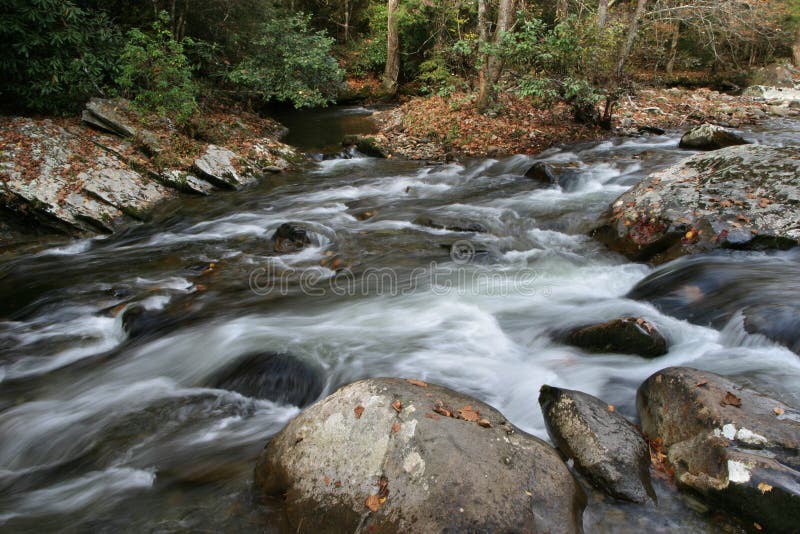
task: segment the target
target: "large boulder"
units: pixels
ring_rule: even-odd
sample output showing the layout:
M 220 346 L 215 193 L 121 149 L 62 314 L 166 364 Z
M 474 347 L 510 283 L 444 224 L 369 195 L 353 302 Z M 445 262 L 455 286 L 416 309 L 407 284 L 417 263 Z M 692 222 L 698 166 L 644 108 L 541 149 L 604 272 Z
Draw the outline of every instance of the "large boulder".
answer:
M 599 324 L 581 327 L 573 330 L 563 337 L 563 341 L 571 345 L 579 347 L 592 352 L 607 353 L 634 354 L 646 357 L 656 357 L 667 353 L 667 342 L 654 325 L 642 318 L 632 317 L 623 317 Z
M 626 419 L 614 411 L 612 406 L 593 396 L 577 391 L 562 389 L 545 385 L 540 389 L 539 401 L 550 437 L 564 456 L 569 459 L 573 459 L 575 467 L 590 481 L 601 490 L 616 498 L 642 503 L 654 497 L 649 474 L 650 459 L 649 448 L 639 431 Z
M 716 374 L 691 368 L 673 367 L 655 373 L 642 384 L 638 392 L 637 405 L 644 434 L 661 445 L 680 485 L 702 495 L 711 503 L 729 510 L 775 532 L 795 532 L 800 522 L 800 411 L 780 401 L 741 386 L 730 380 Z
M 732 146 L 748 144 L 749 143 L 736 133 L 716 125 L 705 123 L 690 130 L 683 135 L 679 143 L 679 147 L 688 149 L 707 150 L 716 150 Z
M 302 223 L 288 222 L 280 225 L 273 234 L 272 238 L 274 249 L 280 253 L 290 253 L 298 251 L 312 244 L 311 233 L 310 229 Z
M 513 427 L 502 414 L 482 402 L 440 386 L 401 379 L 379 378 L 354 382 L 305 410 L 270 441 L 258 460 L 255 473 L 256 485 L 267 494 L 283 496 L 291 529 L 306 532 L 580 532 L 584 495 L 556 451 L 544 442 Z
M 553 171 L 551 166 L 543 162 L 536 162 L 526 172 L 524 176 L 548 185 L 559 185 L 559 180 Z
M 742 314 L 746 331 L 753 334 L 760 334 L 800 354 L 800 289 L 796 282 L 800 277 L 800 256 L 794 251 L 771 256 L 755 255 L 747 253 L 725 253 L 703 254 L 674 261 L 660 267 L 638 283 L 628 294 L 628 298 L 650 302 L 663 313 L 701 325 L 722 328 L 737 314 Z
M 389 151 L 387 147 L 387 141 L 383 135 L 368 135 L 354 134 L 352 135 L 346 135 L 343 139 L 342 143 L 345 147 L 354 146 L 360 153 L 370 157 L 385 158 L 389 155 Z
M 303 407 L 317 399 L 324 389 L 324 382 L 318 369 L 298 358 L 288 354 L 272 353 L 255 353 L 240 357 L 235 362 L 216 373 L 210 382 L 212 387 L 234 391 L 248 397 L 270 400 L 277 403 L 290 404 Z
M 780 147 L 748 145 L 732 147 L 709 153 L 695 155 L 671 167 L 651 175 L 618 198 L 593 234 L 611 248 L 634 260 L 661 263 L 685 254 L 718 248 L 786 248 L 796 245 L 800 239 L 800 205 L 796 202 L 800 195 L 800 160 L 797 147 Z
M 237 154 L 226 148 L 215 145 L 208 145 L 205 150 L 204 154 L 194 162 L 193 169 L 200 177 L 218 187 L 229 189 L 236 189 L 254 182 L 255 178 L 251 175 L 241 174 L 236 167 L 236 163 L 241 160 Z
M 787 63 L 774 63 L 757 69 L 750 77 L 750 80 L 753 85 L 775 87 L 790 88 L 794 88 L 795 84 L 795 77 L 800 78 L 800 74 L 795 67 Z

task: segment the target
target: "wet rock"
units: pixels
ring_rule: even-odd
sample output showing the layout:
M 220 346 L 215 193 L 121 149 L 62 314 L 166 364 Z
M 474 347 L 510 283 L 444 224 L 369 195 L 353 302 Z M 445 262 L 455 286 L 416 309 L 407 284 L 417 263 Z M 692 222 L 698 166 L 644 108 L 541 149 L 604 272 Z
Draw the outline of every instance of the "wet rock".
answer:
M 363 210 L 355 212 L 353 215 L 357 220 L 361 221 L 365 221 L 372 218 L 380 212 L 376 209 L 372 209 L 370 210 Z
M 419 216 L 412 222 L 415 224 L 432 228 L 446 230 L 454 232 L 489 233 L 489 230 L 482 224 L 477 222 L 446 217 L 440 217 L 432 218 L 428 216 Z
M 794 77 L 800 77 L 800 73 L 791 64 L 785 63 L 774 63 L 757 69 L 751 76 L 752 85 L 773 87 L 794 88 L 795 84 Z
M 710 502 L 777 532 L 795 532 L 800 519 L 800 411 L 780 401 L 741 386 L 728 379 L 710 372 L 684 367 L 671 367 L 655 373 L 642 384 L 638 391 L 637 405 L 645 435 L 652 440 L 660 438 L 679 485 L 698 493 Z
M 125 214 L 133 218 L 141 220 L 145 219 L 154 206 L 166 198 L 171 197 L 174 193 L 157 182 L 148 179 L 129 168 L 117 168 L 113 166 L 116 162 L 112 159 L 104 156 L 95 163 L 99 166 L 85 172 L 78 174 L 77 179 L 85 184 L 83 190 L 93 197 L 115 207 Z
M 722 328 L 737 314 L 742 314 L 746 331 L 753 334 L 761 334 L 774 341 L 785 345 L 800 355 L 800 290 L 796 282 L 800 277 L 800 257 L 788 251 L 775 257 L 751 256 L 744 253 L 708 254 L 679 259 L 661 267 L 639 282 L 628 294 L 628 298 L 650 302 L 663 313 L 701 325 Z
M 583 494 L 556 451 L 547 444 L 511 426 L 500 413 L 480 401 L 439 386 L 396 379 L 382 378 L 354 382 L 305 410 L 270 441 L 258 460 L 255 473 L 256 485 L 267 494 L 283 495 L 291 528 L 309 532 L 553 532 L 580 532 Z
M 570 332 L 563 338 L 566 343 L 592 352 L 630 354 L 635 354 L 647 357 L 656 357 L 667 353 L 667 343 L 665 339 L 652 324 L 643 319 L 634 317 L 624 317 L 599 324 L 581 327 Z
M 800 159 L 796 158 L 798 148 L 748 145 L 727 148 L 691 157 L 667 169 L 651 175 L 618 198 L 593 234 L 611 248 L 634 260 L 661 263 L 682 255 L 719 248 L 786 248 L 796 245 L 800 239 L 800 227 L 795 223 L 800 217 L 800 207 L 796 200 L 800 195 Z
M 159 180 L 166 185 L 175 189 L 183 192 L 204 195 L 208 195 L 213 191 L 213 187 L 210 183 L 184 171 L 177 170 L 173 169 L 162 172 L 159 176 Z
M 83 122 L 94 128 L 114 134 L 124 138 L 127 137 L 133 137 L 137 135 L 137 128 L 133 126 L 129 120 L 122 115 L 122 112 L 127 111 L 129 106 L 127 101 L 120 99 L 110 99 L 92 98 L 86 105 L 81 117 Z
M 312 243 L 309 229 L 302 223 L 288 222 L 279 226 L 273 234 L 272 239 L 276 251 L 280 253 L 290 253 L 298 251 L 304 248 Z
M 175 330 L 182 322 L 183 318 L 162 309 L 152 309 L 140 304 L 132 304 L 125 309 L 122 316 L 122 326 L 129 339 L 141 340 L 155 338 L 167 332 Z
M 564 456 L 573 459 L 575 467 L 597 487 L 615 498 L 642 503 L 651 498 L 655 499 L 649 476 L 650 457 L 648 446 L 640 433 L 630 422 L 610 408 L 608 404 L 597 398 L 581 392 L 557 388 L 545 385 L 540 390 L 539 401 L 550 437 Z
M 230 366 L 222 370 L 210 380 L 210 387 L 234 391 L 248 397 L 270 400 L 277 403 L 288 404 L 304 407 L 317 399 L 324 389 L 324 382 L 319 370 L 298 358 L 287 354 L 269 353 L 258 353 L 243 356 Z
M 203 156 L 198 159 L 194 162 L 193 169 L 200 177 L 218 187 L 230 189 L 236 189 L 249 184 L 255 181 L 254 177 L 247 175 L 240 175 L 233 163 L 239 161 L 239 157 L 233 152 L 226 148 L 214 145 L 208 145 Z
M 348 135 L 344 137 L 342 145 L 347 146 L 355 146 L 358 151 L 366 156 L 380 158 L 386 158 L 390 153 L 386 147 L 386 141 L 384 137 L 380 135 L 357 135 Z
M 667 131 L 663 129 L 658 127 L 652 126 L 644 125 L 638 127 L 638 132 L 655 135 L 664 135 Z
M 537 162 L 527 170 L 524 176 L 547 184 L 558 185 L 559 181 L 557 176 L 553 172 L 552 168 L 548 164 L 541 162 Z
M 752 86 L 746 89 L 742 95 L 767 101 L 800 101 L 800 89 L 763 86 Z
M 748 142 L 738 135 L 733 132 L 722 127 L 706 123 L 696 127 L 690 130 L 683 135 L 679 143 L 679 147 L 683 148 L 703 150 L 716 150 L 732 146 L 747 144 Z

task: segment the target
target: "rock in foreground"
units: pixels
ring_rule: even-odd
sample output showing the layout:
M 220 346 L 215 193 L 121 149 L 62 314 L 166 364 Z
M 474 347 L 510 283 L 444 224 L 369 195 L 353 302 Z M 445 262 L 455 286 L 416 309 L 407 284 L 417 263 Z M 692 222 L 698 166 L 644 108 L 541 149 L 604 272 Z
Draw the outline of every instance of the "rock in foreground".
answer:
M 637 401 L 643 432 L 652 440 L 661 440 L 679 485 L 699 493 L 713 504 L 726 508 L 737 515 L 748 518 L 774 532 L 795 532 L 800 521 L 800 413 L 784 403 L 743 387 L 719 375 L 690 368 L 674 367 L 662 370 L 648 378 L 639 389 Z
M 634 354 L 646 357 L 656 357 L 667 353 L 667 341 L 653 325 L 642 318 L 630 317 L 624 317 L 599 324 L 582 327 L 574 330 L 565 336 L 564 341 L 569 344 L 593 352 L 628 354 Z
M 690 130 L 683 135 L 679 143 L 680 148 L 703 150 L 716 150 L 732 146 L 748 144 L 749 143 L 736 133 L 716 125 L 705 123 Z
M 641 435 L 631 423 L 610 408 L 608 404 L 593 396 L 577 391 L 562 389 L 544 385 L 540 390 L 539 400 L 549 435 L 563 455 L 574 460 L 576 468 L 596 486 L 610 495 L 620 499 L 642 503 L 654 495 L 649 476 L 650 456 L 648 446 Z
M 500 413 L 484 403 L 439 386 L 398 379 L 366 379 L 349 385 L 304 411 L 273 438 L 259 458 L 255 473 L 256 485 L 270 495 L 284 495 L 291 528 L 304 532 L 580 532 L 583 493 L 553 447 L 511 426 Z
M 651 175 L 618 198 L 594 235 L 613 249 L 636 261 L 664 262 L 686 254 L 718 248 L 786 248 L 796 245 L 800 239 L 800 206 L 797 201 L 800 196 L 800 160 L 798 147 L 779 147 L 749 145 L 732 147 L 691 157 L 667 169 Z

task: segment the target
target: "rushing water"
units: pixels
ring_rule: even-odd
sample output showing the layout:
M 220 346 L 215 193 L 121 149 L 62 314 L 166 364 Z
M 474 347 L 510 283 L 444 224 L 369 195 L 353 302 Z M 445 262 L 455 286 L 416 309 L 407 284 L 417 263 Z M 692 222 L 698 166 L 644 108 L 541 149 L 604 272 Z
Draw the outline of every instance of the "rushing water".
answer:
M 599 395 L 625 415 L 635 419 L 634 392 L 643 379 L 666 365 L 688 365 L 741 376 L 797 403 L 800 359 L 787 349 L 746 333 L 736 321 L 719 331 L 665 316 L 648 304 L 623 298 L 652 269 L 611 254 L 585 235 L 595 218 L 620 194 L 647 174 L 688 155 L 676 149 L 676 133 L 563 147 L 538 156 L 434 165 L 359 157 L 319 162 L 238 193 L 223 193 L 164 206 L 153 221 L 108 238 L 40 243 L 2 258 L 0 302 L 0 528 L 18 531 L 80 530 L 121 531 L 274 530 L 281 522 L 277 505 L 252 499 L 250 489 L 253 461 L 268 439 L 300 409 L 209 387 L 213 377 L 243 355 L 259 351 L 290 353 L 321 373 L 325 395 L 347 382 L 370 376 L 407 376 L 444 384 L 493 404 L 519 427 L 546 438 L 536 395 L 544 383 Z M 551 340 L 553 331 L 626 315 L 645 316 L 670 340 L 670 353 L 652 361 L 634 356 L 589 354 Z M 314 245 L 296 254 L 274 254 L 268 239 L 286 221 L 304 222 L 314 230 Z M 363 109 L 339 109 L 295 141 L 309 149 L 332 143 L 312 130 L 338 131 L 344 120 L 363 120 Z M 122 327 L 122 310 L 136 303 L 156 314 L 141 336 L 130 338 Z M 747 133 L 756 142 L 800 143 L 796 124 L 776 122 L 764 131 Z M 552 163 L 562 178 L 560 187 L 545 187 L 521 176 L 536 159 Z M 419 217 L 481 224 L 488 233 L 453 232 L 414 224 Z M 662 507 L 686 516 L 686 505 L 669 501 Z M 364 211 L 377 212 L 365 221 L 355 216 Z

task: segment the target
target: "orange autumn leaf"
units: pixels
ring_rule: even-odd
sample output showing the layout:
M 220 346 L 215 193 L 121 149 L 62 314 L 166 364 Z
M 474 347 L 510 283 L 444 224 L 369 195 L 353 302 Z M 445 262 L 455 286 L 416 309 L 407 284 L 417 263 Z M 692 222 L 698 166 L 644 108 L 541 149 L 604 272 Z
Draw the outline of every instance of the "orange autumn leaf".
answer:
M 471 405 L 466 405 L 458 411 L 460 418 L 470 422 L 478 422 L 480 419 L 480 413 L 472 408 Z
M 370 495 L 366 500 L 365 505 L 372 513 L 377 512 L 381 505 L 381 498 L 377 495 Z
M 398 423 L 394 423 L 391 428 L 391 432 L 394 433 L 400 432 L 399 431 L 402 426 Z
M 722 405 L 729 405 L 737 407 L 741 407 L 742 403 L 741 399 L 731 392 L 727 391 L 724 397 L 721 402 Z
M 402 411 L 402 404 L 400 400 L 395 400 L 391 405 L 394 410 L 399 413 Z
M 364 411 L 364 407 L 361 405 L 359 405 L 355 407 L 354 411 L 356 419 L 360 419 Z
M 423 381 L 415 379 L 406 379 L 407 382 L 413 385 L 420 387 L 428 387 L 427 383 Z

